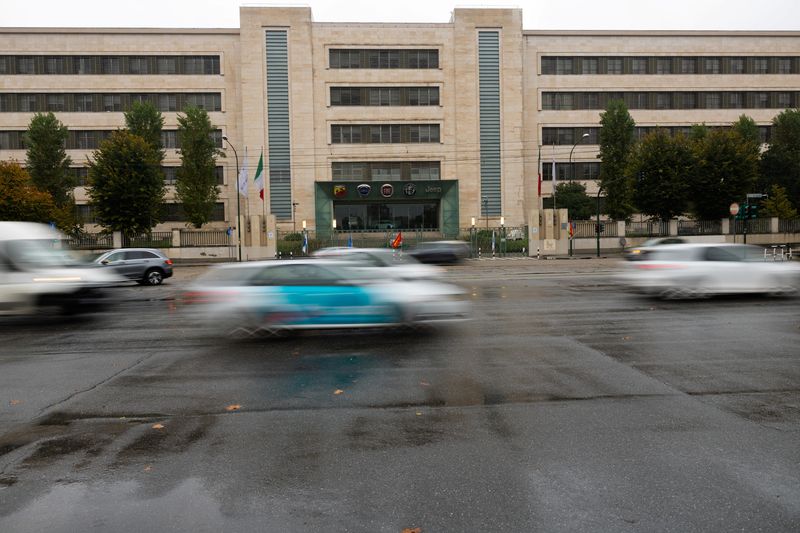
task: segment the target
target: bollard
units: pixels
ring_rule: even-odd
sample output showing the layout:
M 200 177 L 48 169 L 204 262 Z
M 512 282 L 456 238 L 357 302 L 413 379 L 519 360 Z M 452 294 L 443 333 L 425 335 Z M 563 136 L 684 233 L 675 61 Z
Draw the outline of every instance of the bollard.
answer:
M 481 249 L 482 248 L 478 247 L 478 257 L 480 260 L 481 256 Z
M 540 248 L 537 247 L 537 260 L 540 259 Z
M 290 251 L 290 259 L 293 259 L 293 251 Z

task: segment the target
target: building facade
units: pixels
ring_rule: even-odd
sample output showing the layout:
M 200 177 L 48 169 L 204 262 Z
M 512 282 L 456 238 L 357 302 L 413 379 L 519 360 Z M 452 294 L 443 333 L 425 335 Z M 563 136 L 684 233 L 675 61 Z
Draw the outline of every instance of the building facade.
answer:
M 22 135 L 35 111 L 53 111 L 70 130 L 68 150 L 81 183 L 74 193 L 87 222 L 92 220 L 84 185 L 87 159 L 109 132 L 124 125 L 123 113 L 134 101 L 151 100 L 164 115 L 165 177 L 168 188 L 165 222 L 157 229 L 182 227 L 181 210 L 174 202 L 174 169 L 180 164 L 176 117 L 186 104 L 205 108 L 217 129 L 216 142 L 228 155 L 219 161 L 218 176 L 221 194 L 212 226 L 247 225 L 255 236 L 250 244 L 264 244 L 273 230 L 299 230 L 301 221 L 316 231 L 408 229 L 453 235 L 475 223 L 514 226 L 528 224 L 543 203 L 538 193 L 538 174 L 543 176 L 542 197 L 551 197 L 553 178 L 585 182 L 590 193 L 596 192 L 599 114 L 611 97 L 625 100 L 641 134 L 656 126 L 681 132 L 696 123 L 725 127 L 745 113 L 757 121 L 766 140 L 772 118 L 785 108 L 800 106 L 800 32 L 659 32 L 525 31 L 520 9 L 455 9 L 449 24 L 369 24 L 313 22 L 310 8 L 241 7 L 239 29 L 211 30 L 78 29 L 0 29 L 0 158 L 25 161 Z M 249 194 L 236 201 L 237 164 L 249 168 Z M 251 180 L 263 154 L 266 189 L 263 201 Z

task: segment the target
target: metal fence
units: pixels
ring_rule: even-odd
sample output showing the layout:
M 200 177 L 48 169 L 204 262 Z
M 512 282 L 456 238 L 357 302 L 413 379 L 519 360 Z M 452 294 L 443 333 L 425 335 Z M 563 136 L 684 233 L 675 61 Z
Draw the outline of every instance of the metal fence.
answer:
M 747 234 L 766 234 L 771 233 L 771 218 L 757 218 L 759 219 L 735 220 L 730 224 L 730 234 L 741 234 L 745 233 L 745 229 Z
M 83 233 L 77 236 L 73 236 L 69 238 L 68 242 L 71 248 L 78 249 L 109 249 L 113 248 L 113 238 L 111 234 L 97 233 Z
M 779 233 L 800 233 L 800 218 L 796 218 L 794 219 L 783 219 L 779 220 Z
M 574 228 L 574 232 L 573 236 L 576 238 L 596 237 L 599 232 L 600 237 L 618 237 L 617 223 L 614 221 L 602 221 L 598 224 L 596 221 L 588 220 L 582 221 L 573 221 Z
M 227 230 L 180 230 L 180 247 L 198 247 L 227 246 L 232 245 L 233 241 L 231 236 L 229 236 Z
M 643 221 L 641 222 L 634 222 L 626 223 L 626 236 L 635 237 L 660 237 L 669 235 L 669 223 L 662 221 Z
M 719 235 L 722 231 L 722 225 L 720 220 L 701 221 L 697 220 L 678 220 L 678 235 L 690 236 L 693 235 Z
M 172 248 L 172 234 L 171 230 L 166 232 L 154 232 L 133 236 L 122 236 L 122 246 L 126 248 Z

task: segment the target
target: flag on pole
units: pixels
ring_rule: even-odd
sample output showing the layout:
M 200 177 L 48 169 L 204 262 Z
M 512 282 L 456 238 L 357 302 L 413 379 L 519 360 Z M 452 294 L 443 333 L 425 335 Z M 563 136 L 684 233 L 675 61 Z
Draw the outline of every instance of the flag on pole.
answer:
M 491 248 L 493 255 L 495 252 L 496 241 L 495 238 L 495 230 L 492 230 L 492 237 L 491 244 Z
M 302 252 L 306 255 L 308 254 L 308 233 L 304 231 L 303 236 Z
M 402 245 L 402 232 L 400 231 L 399 230 L 395 238 L 392 242 L 391 244 L 394 249 L 400 248 Z
M 244 163 L 240 171 L 238 178 L 238 193 L 244 196 L 247 196 L 248 188 L 248 178 L 247 155 L 247 147 L 245 147 Z
M 350 234 L 348 238 L 347 245 L 347 247 L 352 248 L 353 246 L 352 234 Z
M 557 174 L 555 156 L 555 152 L 553 153 L 552 168 L 552 183 L 553 193 L 555 193 L 555 191 L 557 183 Z
M 538 197 L 541 198 L 542 192 L 541 193 L 542 183 L 542 176 L 541 153 L 541 146 L 539 146 L 538 151 L 537 167 L 538 177 Z
M 264 200 L 264 182 L 263 159 L 263 149 L 262 151 L 259 160 L 255 175 L 254 180 L 255 185 L 259 192 L 259 195 L 262 201 Z

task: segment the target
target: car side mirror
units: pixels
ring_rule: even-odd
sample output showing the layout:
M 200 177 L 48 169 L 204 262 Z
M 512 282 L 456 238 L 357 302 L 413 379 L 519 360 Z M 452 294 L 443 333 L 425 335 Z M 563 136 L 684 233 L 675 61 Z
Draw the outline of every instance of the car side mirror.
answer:
M 101 261 L 101 264 L 106 265 L 110 264 L 109 263 L 109 260 L 105 259 Z

